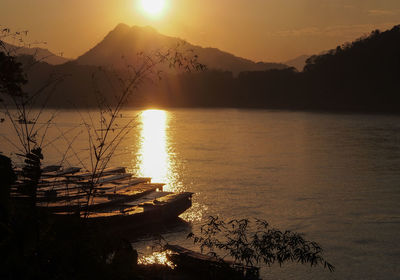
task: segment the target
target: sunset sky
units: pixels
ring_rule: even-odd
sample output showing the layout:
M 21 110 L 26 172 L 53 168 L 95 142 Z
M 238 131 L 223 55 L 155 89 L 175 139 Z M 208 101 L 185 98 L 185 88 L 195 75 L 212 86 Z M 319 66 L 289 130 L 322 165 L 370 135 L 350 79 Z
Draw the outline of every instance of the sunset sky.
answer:
M 375 29 L 386 29 L 400 23 L 400 0 L 166 0 L 164 9 L 156 16 L 146 14 L 138 0 L 0 0 L 0 25 L 15 29 L 28 29 L 30 33 L 29 40 L 47 41 L 49 49 L 56 52 L 63 52 L 64 56 L 74 58 L 91 48 L 120 22 L 130 25 L 150 25 L 166 35 L 179 37 L 197 45 L 214 47 L 257 61 L 284 61 L 300 55 L 318 53 L 359 37 Z

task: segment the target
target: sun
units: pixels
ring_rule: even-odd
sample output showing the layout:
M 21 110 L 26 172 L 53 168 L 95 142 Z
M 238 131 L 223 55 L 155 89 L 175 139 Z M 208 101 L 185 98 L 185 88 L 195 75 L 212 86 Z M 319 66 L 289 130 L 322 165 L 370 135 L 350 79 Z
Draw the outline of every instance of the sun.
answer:
M 165 4 L 165 0 L 141 0 L 141 4 L 144 11 L 149 14 L 153 16 L 158 15 L 164 10 Z

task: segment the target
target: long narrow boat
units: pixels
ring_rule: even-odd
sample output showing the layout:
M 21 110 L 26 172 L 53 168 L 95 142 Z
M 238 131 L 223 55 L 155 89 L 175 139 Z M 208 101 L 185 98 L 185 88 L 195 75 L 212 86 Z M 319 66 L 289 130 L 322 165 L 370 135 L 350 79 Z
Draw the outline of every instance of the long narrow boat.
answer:
M 99 224 L 109 227 L 118 227 L 122 226 L 131 227 L 138 227 L 163 222 L 174 219 L 191 207 L 192 203 L 191 200 L 193 193 L 188 192 L 182 193 L 170 193 L 165 196 L 157 198 L 151 201 L 144 202 L 134 206 L 128 205 L 132 203 L 125 204 L 119 209 L 111 209 L 103 211 L 91 212 L 88 217 L 88 222 Z
M 87 206 L 87 194 L 82 197 L 77 196 L 69 200 L 67 204 L 62 201 L 54 201 L 45 200 L 40 202 L 39 206 L 44 207 L 50 211 L 55 213 L 64 212 L 68 212 L 72 213 L 81 212 L 88 210 L 93 211 L 107 210 L 111 208 L 118 209 L 125 207 L 125 203 L 136 203 L 140 198 L 149 200 L 158 197 L 167 195 L 168 193 L 156 191 L 158 187 L 157 185 L 147 184 L 138 188 L 135 186 L 131 187 L 130 192 L 126 194 L 122 193 L 111 193 L 111 192 L 96 194 L 93 195 L 89 206 Z M 150 195 L 147 199 L 146 197 Z
M 238 279 L 259 280 L 259 267 L 252 266 L 248 266 L 238 263 L 221 259 L 193 251 L 178 245 L 166 244 L 165 249 L 171 251 L 166 257 L 175 264 L 180 270 L 187 271 L 194 273 L 204 279 Z
M 38 185 L 36 201 L 39 208 L 52 214 L 61 219 L 75 217 L 78 212 L 90 224 L 100 224 L 106 227 L 140 227 L 176 218 L 193 205 L 191 200 L 193 193 L 187 192 L 179 193 L 163 192 L 164 184 L 156 183 L 151 183 L 151 178 L 134 177 L 122 167 L 108 168 L 103 170 L 98 174 L 93 174 L 89 172 L 81 172 L 79 167 L 73 167 L 63 168 L 59 166 L 50 166 L 44 168 Z M 12 196 L 22 202 L 28 198 L 22 182 L 12 187 Z

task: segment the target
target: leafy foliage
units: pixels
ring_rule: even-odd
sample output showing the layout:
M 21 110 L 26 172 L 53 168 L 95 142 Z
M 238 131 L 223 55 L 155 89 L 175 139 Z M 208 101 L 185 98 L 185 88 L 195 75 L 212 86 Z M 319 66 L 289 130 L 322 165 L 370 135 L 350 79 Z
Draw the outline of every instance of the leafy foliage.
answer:
M 22 92 L 22 87 L 27 81 L 24 76 L 22 70 L 21 63 L 16 62 L 14 57 L 10 56 L 3 52 L 0 52 L 0 92 L 5 93 L 9 95 L 20 95 Z
M 202 252 L 204 251 L 213 256 L 218 257 L 218 252 L 226 252 L 225 258 L 228 255 L 236 261 L 246 265 L 252 266 L 263 263 L 269 266 L 275 263 L 281 265 L 287 262 L 297 262 L 303 264 L 309 264 L 312 266 L 321 265 L 333 272 L 334 266 L 325 260 L 322 255 L 323 250 L 319 244 L 311 241 L 305 240 L 301 234 L 289 231 L 281 231 L 271 227 L 266 221 L 257 219 L 253 221 L 248 219 L 234 220 L 227 222 L 217 217 L 210 216 L 206 223 L 202 225 L 200 235 L 190 233 L 187 237 L 193 239 L 194 243 L 199 245 Z

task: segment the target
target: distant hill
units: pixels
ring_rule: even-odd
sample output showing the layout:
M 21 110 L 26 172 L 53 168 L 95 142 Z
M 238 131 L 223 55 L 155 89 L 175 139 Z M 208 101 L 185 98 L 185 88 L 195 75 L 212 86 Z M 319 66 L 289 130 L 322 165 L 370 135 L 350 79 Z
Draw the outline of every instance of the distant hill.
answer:
M 302 55 L 300 56 L 299 56 L 290 60 L 284 62 L 283 64 L 296 68 L 299 71 L 303 71 L 304 66 L 306 65 L 306 60 L 311 56 L 309 55 Z
M 246 102 L 251 106 L 263 106 L 267 108 L 344 111 L 355 112 L 373 112 L 400 113 L 400 24 L 384 32 L 378 30 L 372 31 L 368 36 L 364 36 L 352 42 L 344 44 L 322 54 L 311 56 L 306 62 L 303 72 L 288 71 L 284 70 L 240 73 L 237 88 L 243 93 L 250 92 L 253 93 L 242 99 L 242 106 Z
M 203 63 L 210 69 L 214 69 L 233 72 L 235 75 L 243 71 L 260 71 L 274 69 L 283 69 L 288 67 L 286 65 L 278 63 L 254 62 L 250 60 L 235 56 L 231 54 L 215 48 L 205 48 L 193 45 L 178 38 L 170 37 L 161 34 L 151 27 L 142 27 L 134 26 L 130 27 L 124 24 L 119 24 L 115 29 L 110 32 L 104 39 L 93 48 L 78 58 L 76 62 L 82 65 L 111 66 L 118 67 L 125 63 L 121 59 L 122 55 L 128 64 L 134 64 L 138 52 L 170 48 L 175 46 L 184 42 L 184 48 L 193 50 L 195 54 L 199 56 L 199 62 Z
M 400 112 L 400 25 L 396 25 L 392 29 L 385 31 L 374 30 L 367 36 L 362 37 L 350 43 L 346 43 L 324 54 L 319 55 L 315 55 L 309 58 L 304 69 L 304 80 L 307 81 L 308 88 L 307 90 L 314 93 L 315 106 L 347 110 L 386 111 Z
M 47 49 L 36 47 L 32 48 L 15 46 L 11 44 L 4 42 L 3 43 L 8 50 L 14 50 L 16 55 L 29 55 L 34 56 L 36 60 L 42 61 L 52 65 L 58 65 L 63 64 L 71 60 L 72 59 L 65 58 L 60 55 L 57 55 L 51 52 Z

